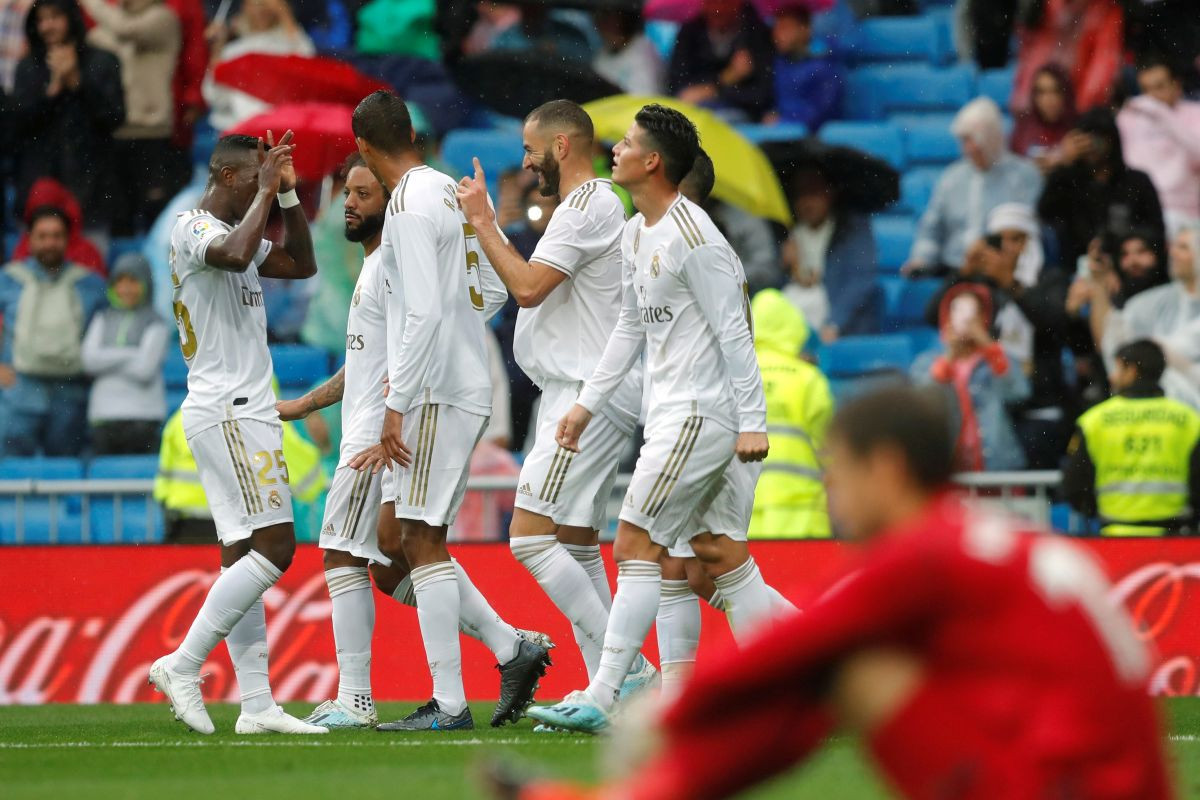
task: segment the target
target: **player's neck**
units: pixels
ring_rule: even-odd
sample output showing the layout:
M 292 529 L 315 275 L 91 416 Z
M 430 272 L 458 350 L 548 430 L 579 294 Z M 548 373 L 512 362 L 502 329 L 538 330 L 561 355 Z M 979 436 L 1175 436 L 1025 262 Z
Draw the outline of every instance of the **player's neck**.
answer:
M 663 218 L 679 196 L 678 188 L 665 183 L 657 183 L 647 182 L 630 193 L 634 204 L 638 211 L 642 213 L 647 226 L 653 226 Z
M 216 186 L 208 185 L 197 206 L 226 224 L 233 225 L 237 223 L 237 215 L 233 212 L 229 199 L 223 199 L 219 194 Z
M 404 176 L 414 168 L 425 166 L 423 162 L 415 150 L 410 150 L 385 159 L 378 164 L 379 176 L 390 191 L 394 191 Z
M 887 505 L 888 511 L 883 529 L 887 531 L 909 530 L 911 522 L 926 514 L 931 503 L 935 502 L 937 495 L 921 492 L 897 492 Z
M 382 234 L 381 232 L 362 242 L 362 244 L 364 251 L 364 258 L 369 257 L 381 246 Z
M 582 163 L 574 164 L 569 167 L 563 163 L 559 183 L 559 197 L 564 198 L 580 186 L 589 181 L 593 180 L 597 177 L 592 162 L 589 160 Z

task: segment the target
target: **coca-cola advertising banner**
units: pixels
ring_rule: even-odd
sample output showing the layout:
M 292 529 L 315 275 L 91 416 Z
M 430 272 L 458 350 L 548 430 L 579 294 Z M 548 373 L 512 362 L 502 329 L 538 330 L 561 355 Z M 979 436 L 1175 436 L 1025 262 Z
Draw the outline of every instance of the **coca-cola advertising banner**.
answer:
M 154 699 L 145 679 L 151 661 L 177 646 L 219 570 L 217 548 L 196 546 L 6 547 L 0 560 L 0 704 L 139 702 Z M 1157 694 L 1200 695 L 1200 542 L 1184 539 L 1086 540 L 1106 564 L 1113 579 L 1112 600 L 1129 608 L 1141 636 L 1155 647 L 1158 663 L 1151 689 Z M 336 695 L 337 675 L 328 598 L 318 549 L 302 545 L 289 572 L 265 597 L 271 647 L 270 671 L 277 700 L 317 702 Z M 455 555 L 499 613 L 516 626 L 547 631 L 559 645 L 539 694 L 557 698 L 587 682 L 568 624 L 502 543 L 456 546 Z M 382 700 L 424 700 L 430 696 L 430 684 L 414 610 L 378 593 L 373 672 L 376 697 Z M 762 542 L 752 545 L 766 578 L 791 598 L 806 598 L 832 574 L 845 556 L 845 547 L 834 542 Z M 471 699 L 495 699 L 499 683 L 493 657 L 479 643 L 463 637 L 465 687 Z M 237 700 L 237 689 L 224 647 L 217 647 L 205 668 L 204 695 L 211 700 Z M 705 606 L 701 652 L 731 641 L 724 618 Z M 646 651 L 654 657 L 653 635 Z

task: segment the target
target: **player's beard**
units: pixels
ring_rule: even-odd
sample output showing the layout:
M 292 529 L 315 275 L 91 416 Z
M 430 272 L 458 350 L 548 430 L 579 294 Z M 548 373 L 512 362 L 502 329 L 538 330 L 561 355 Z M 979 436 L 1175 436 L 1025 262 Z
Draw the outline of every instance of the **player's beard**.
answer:
M 540 194 L 544 197 L 553 197 L 559 195 L 561 172 L 559 163 L 552 153 L 547 152 L 538 173 L 540 179 L 538 188 Z
M 344 236 L 349 242 L 360 243 L 371 238 L 382 229 L 385 217 L 384 211 L 377 214 L 359 217 L 359 224 L 354 228 L 347 222 L 344 228 Z

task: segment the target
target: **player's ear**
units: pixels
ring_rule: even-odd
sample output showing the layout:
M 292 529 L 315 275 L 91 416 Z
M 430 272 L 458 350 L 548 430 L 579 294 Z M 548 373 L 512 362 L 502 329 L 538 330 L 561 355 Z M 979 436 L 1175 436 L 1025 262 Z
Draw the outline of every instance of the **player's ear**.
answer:
M 360 153 L 363 157 L 365 159 L 369 158 L 372 154 L 372 149 L 368 142 L 364 138 L 355 136 L 355 143 Z
M 662 163 L 661 155 L 656 151 L 651 151 L 646 156 L 644 162 L 647 173 L 652 173 L 658 170 Z

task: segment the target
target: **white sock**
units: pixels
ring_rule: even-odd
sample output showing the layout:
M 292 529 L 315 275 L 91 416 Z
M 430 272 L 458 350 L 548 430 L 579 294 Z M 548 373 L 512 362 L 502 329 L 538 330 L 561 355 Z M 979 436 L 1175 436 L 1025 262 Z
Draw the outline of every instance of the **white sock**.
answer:
M 712 608 L 722 613 L 726 613 L 727 607 L 724 597 L 721 593 L 720 589 L 715 589 L 707 601 Z
M 661 595 L 655 624 L 660 657 L 661 677 L 661 697 L 669 700 L 678 694 L 690 673 L 695 662 L 701 627 L 699 601 L 688 585 L 687 580 L 664 580 L 661 584 Z
M 611 609 L 612 601 L 612 595 L 604 563 L 599 545 L 583 545 L 563 544 L 564 549 L 582 566 L 588 575 L 597 594 L 606 611 Z
M 201 608 L 180 645 L 167 663 L 173 671 L 187 675 L 197 676 L 205 660 L 220 641 L 226 637 L 247 612 L 283 574 L 267 559 L 255 551 L 250 551 L 248 555 L 240 559 L 231 567 L 221 573 L 210 589 Z
M 582 591 L 592 582 L 586 571 L 552 535 L 514 538 L 509 543 L 515 557 L 525 566 L 552 601 L 577 630 L 577 639 L 590 681 L 599 668 L 609 614 L 594 591 Z
M 416 608 L 416 596 L 413 587 L 411 575 L 406 575 L 400 582 L 392 595 L 393 598 L 402 604 Z
M 723 597 L 730 625 L 737 639 L 742 640 L 755 629 L 758 624 L 772 615 L 772 600 L 759 570 L 753 558 L 749 556 L 744 563 L 732 571 L 713 580 Z
M 227 648 L 239 687 L 241 700 L 241 710 L 245 713 L 255 714 L 269 710 L 275 705 L 269 680 L 269 665 L 267 631 L 264 604 L 261 596 L 247 611 L 225 638 Z
M 766 584 L 767 591 L 770 598 L 772 614 L 776 616 L 797 610 L 796 606 L 771 585 Z
M 415 568 L 410 573 L 417 603 L 418 619 L 433 684 L 433 698 L 443 712 L 452 715 L 460 714 L 467 705 L 461 671 L 461 652 L 459 638 L 460 597 L 456 571 L 452 562 L 446 561 Z
M 503 665 L 516 657 L 520 642 L 520 638 L 513 627 L 503 620 L 494 610 L 483 595 L 474 585 L 465 571 L 457 561 L 452 559 L 455 568 L 458 584 L 460 603 L 460 630 L 483 643 L 495 656 L 499 664 Z
M 367 567 L 339 567 L 324 571 L 332 606 L 332 622 L 339 673 L 337 700 L 343 705 L 367 716 L 374 711 L 370 673 L 372 636 L 375 619 L 375 607 L 371 592 L 371 583 Z
M 655 562 L 631 560 L 618 564 L 617 590 L 605 635 L 600 667 L 588 687 L 588 693 L 594 702 L 607 710 L 615 704 L 617 695 L 653 623 L 659 607 L 662 566 Z

